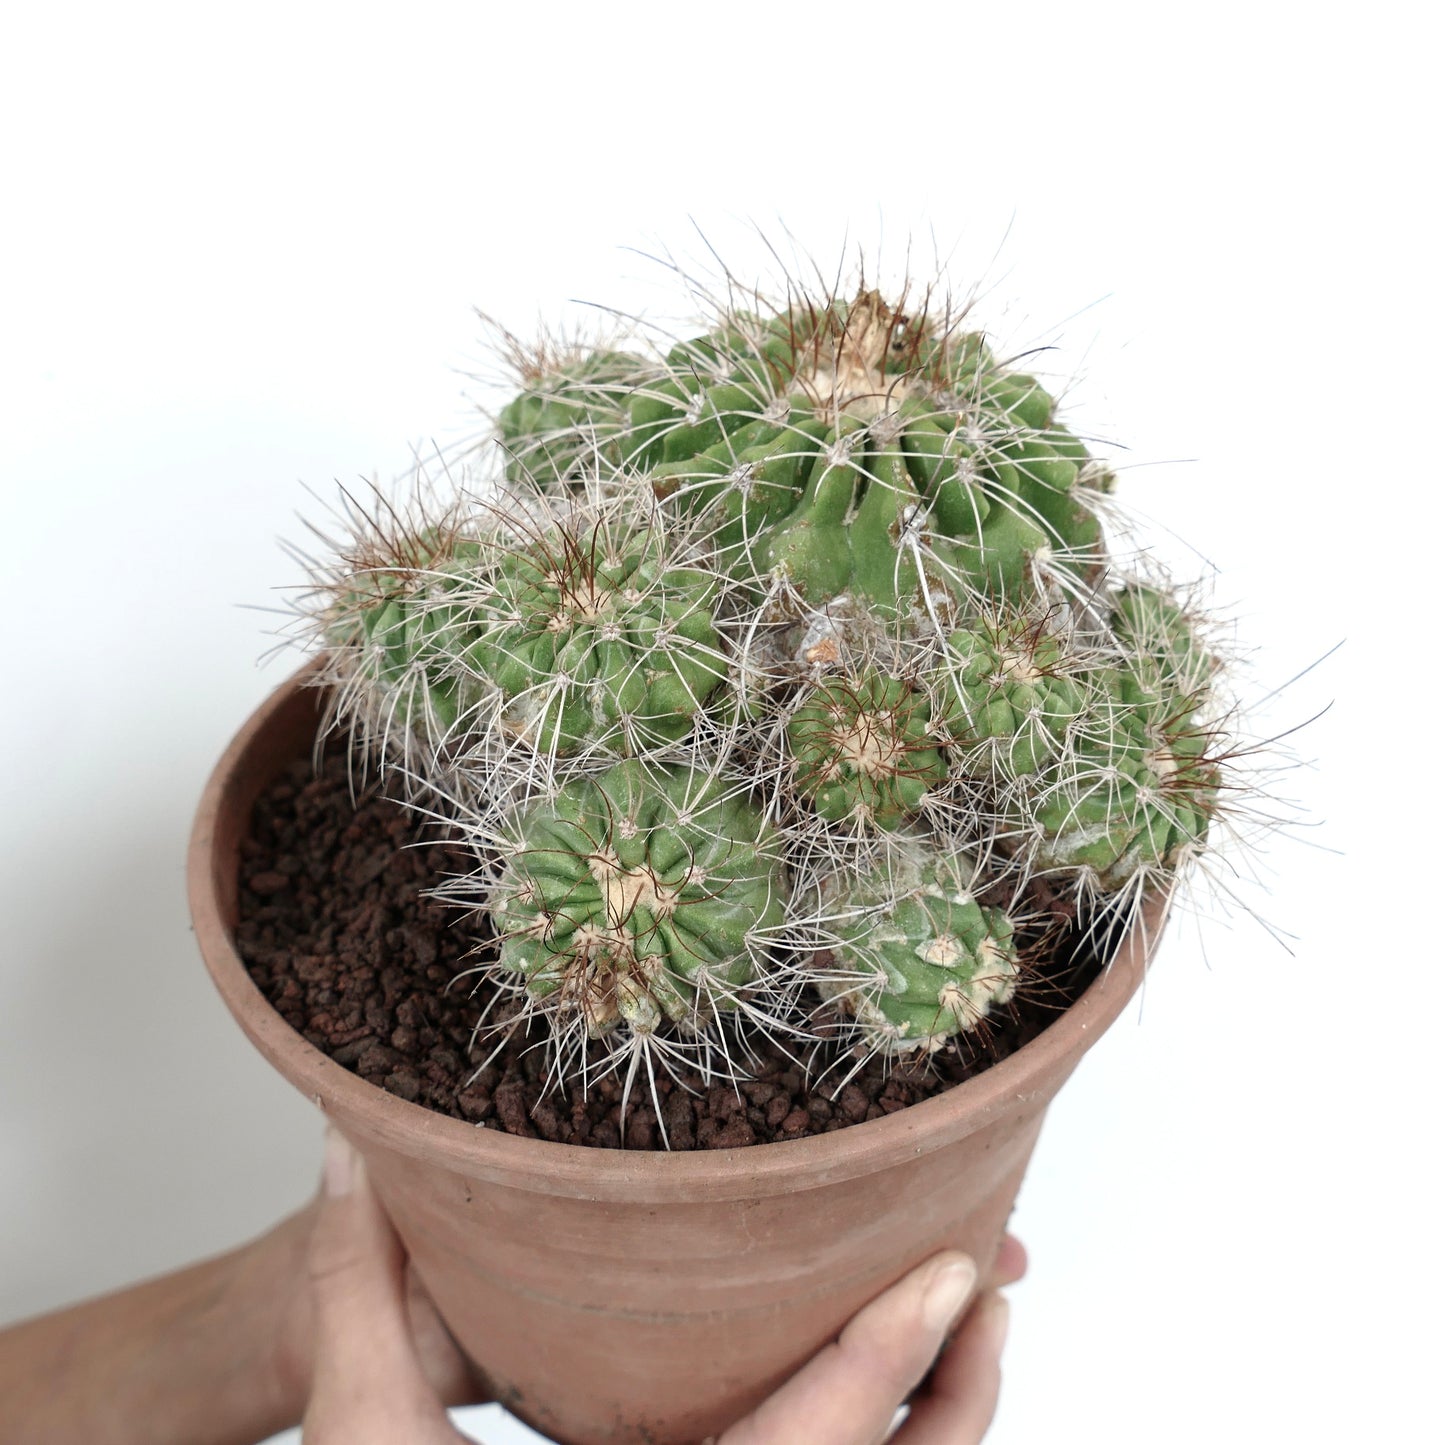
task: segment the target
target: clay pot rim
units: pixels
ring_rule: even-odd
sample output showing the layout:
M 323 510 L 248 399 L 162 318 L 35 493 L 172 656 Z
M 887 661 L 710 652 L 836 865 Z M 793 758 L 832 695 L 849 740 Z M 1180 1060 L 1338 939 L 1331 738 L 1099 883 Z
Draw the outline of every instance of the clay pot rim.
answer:
M 250 978 L 222 912 L 214 843 L 221 817 L 247 775 L 254 775 L 278 716 L 306 690 L 313 662 L 278 687 L 247 720 L 221 756 L 202 793 L 188 848 L 187 883 L 194 930 L 212 980 L 243 1029 L 267 1060 L 349 1134 L 455 1170 L 461 1176 L 492 1180 L 544 1193 L 608 1199 L 646 1195 L 665 1201 L 756 1197 L 795 1191 L 884 1169 L 897 1160 L 936 1149 L 989 1123 L 1011 1106 L 1027 1102 L 1061 1055 L 1078 1055 L 1121 1013 L 1141 980 L 1168 911 L 1166 898 L 1150 898 L 1116 953 L 1079 1000 L 1025 1046 L 960 1085 L 894 1113 L 821 1135 L 713 1151 L 610 1150 L 528 1138 L 471 1125 L 389 1094 L 336 1063 L 286 1024 Z

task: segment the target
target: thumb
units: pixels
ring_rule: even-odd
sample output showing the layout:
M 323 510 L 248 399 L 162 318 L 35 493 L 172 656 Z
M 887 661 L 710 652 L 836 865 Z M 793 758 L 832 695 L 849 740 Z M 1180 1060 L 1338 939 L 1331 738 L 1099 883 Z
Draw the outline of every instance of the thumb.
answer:
M 321 1197 L 307 1260 L 316 1331 L 312 1393 L 302 1425 L 305 1445 L 362 1445 L 366 1442 L 421 1438 L 447 1418 L 422 1370 L 409 1325 L 404 1250 L 368 1180 L 362 1158 L 339 1133 L 328 1129 Z

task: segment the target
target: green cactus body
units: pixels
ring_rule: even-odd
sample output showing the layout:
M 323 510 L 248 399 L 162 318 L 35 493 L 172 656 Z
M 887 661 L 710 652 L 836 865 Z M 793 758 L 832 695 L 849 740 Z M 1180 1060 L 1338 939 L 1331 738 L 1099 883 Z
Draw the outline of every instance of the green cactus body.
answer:
M 930 729 L 931 703 L 905 680 L 870 670 L 855 679 L 833 677 L 810 689 L 787 723 L 787 738 L 798 786 L 822 818 L 836 822 L 859 817 L 885 829 L 894 829 L 920 810 L 930 789 L 946 781 L 947 767 Z
M 726 565 L 738 569 L 749 563 L 751 542 L 793 508 L 828 428 L 826 422 L 790 409 L 778 421 L 752 420 L 690 458 L 656 465 L 649 476 L 657 496 L 674 499 L 687 510 L 707 516 L 713 545 Z
M 326 619 L 326 642 L 339 654 L 351 658 L 354 671 L 365 681 L 377 712 L 399 700 L 415 731 L 438 743 L 455 729 L 465 707 L 475 696 L 453 665 L 475 634 L 475 610 L 464 598 L 481 554 L 479 544 L 446 527 L 432 527 L 391 544 L 387 553 L 359 563 L 334 595 Z
M 1155 688 L 1145 688 L 1128 672 L 1110 677 L 1097 720 L 1088 712 L 1071 754 L 1040 777 L 1026 812 L 1038 842 L 1033 860 L 1045 869 L 1078 870 L 1105 891 L 1120 889 L 1140 877 L 1163 878 L 1202 848 L 1219 802 L 1220 768 L 1209 756 L 1209 736 Z
M 505 453 L 505 475 L 514 485 L 528 482 L 546 491 L 598 468 L 615 468 L 623 462 L 632 393 L 656 375 L 657 368 L 635 354 L 603 349 L 561 362 L 537 377 L 497 415 L 497 432 Z
M 1024 613 L 1009 616 L 995 613 L 981 615 L 970 626 L 955 631 L 947 641 L 947 659 L 938 683 L 947 700 L 942 725 L 967 760 L 978 759 L 984 773 L 997 770 L 1010 777 L 1034 773 L 1059 760 L 1069 726 L 1086 708 L 1085 693 L 1069 660 L 1064 640 L 1050 631 L 1048 619 Z
M 871 1045 L 886 1052 L 937 1051 L 950 1037 L 975 1029 L 994 1007 L 1010 1000 L 1020 973 L 1012 923 L 1004 910 L 979 904 L 973 892 L 974 865 L 968 856 L 955 851 L 939 852 L 926 840 L 920 840 L 864 876 L 834 879 L 825 890 L 826 925 L 835 973 L 823 990 L 858 1021 Z
M 1087 452 L 1074 436 L 1052 422 L 1052 400 L 1032 377 L 1006 373 L 971 398 L 940 398 L 912 407 L 903 443 L 911 475 L 928 505 L 933 527 L 954 541 L 954 563 L 971 589 L 993 599 L 1026 594 L 1033 563 L 1051 557 L 1063 568 L 1082 575 L 1096 563 L 1102 544 L 1098 520 L 1085 499 L 1091 487 L 1077 457 L 1087 461 Z
M 1150 692 L 1184 698 L 1203 698 L 1219 663 L 1199 636 L 1183 608 L 1166 591 L 1136 583 L 1123 589 L 1116 598 L 1112 622 L 1113 632 L 1141 688 Z
M 716 585 L 711 575 L 684 566 L 669 566 L 648 537 L 635 538 L 614 554 L 600 531 L 585 539 L 564 531 L 548 541 L 503 556 L 495 569 L 487 625 L 462 658 L 467 673 L 498 688 L 506 701 L 503 725 L 544 753 L 569 754 L 586 746 L 624 753 L 675 742 L 690 730 L 694 717 L 723 678 L 725 670 L 713 618 Z
M 1184 610 L 1165 591 L 1136 582 L 1116 596 L 1112 627 L 1123 658 L 1120 666 L 1095 675 L 1095 693 L 1081 714 L 1072 753 L 1041 777 L 1032 822 L 1042 841 L 1035 858 L 1043 867 L 1082 871 L 1104 891 L 1122 888 L 1139 876 L 1162 879 L 1203 848 L 1218 805 L 1222 770 L 1210 754 L 1210 734 L 1196 719 L 1219 663 L 1202 642 Z
M 853 589 L 886 613 L 904 613 L 932 594 L 963 589 L 995 596 L 1026 590 L 1034 561 L 1053 556 L 1063 568 L 1083 572 L 1097 564 L 1101 533 L 1080 479 L 1088 449 L 1053 420 L 1053 400 L 1033 377 L 1000 370 L 976 333 L 943 340 L 866 290 L 851 303 L 799 311 L 685 344 L 669 358 L 673 379 L 635 394 L 631 414 L 635 457 L 650 470 L 654 490 L 710 517 L 720 547 L 756 573 L 782 578 L 811 606 Z
M 533 806 L 518 822 L 519 845 L 507 863 L 493 903 L 503 969 L 522 976 L 532 998 L 582 1020 L 589 1036 L 598 1038 L 624 1023 L 636 1034 L 652 1034 L 668 1020 L 689 1032 L 705 1028 L 756 976 L 761 941 L 782 923 L 785 881 L 772 834 L 759 809 L 718 778 L 680 766 L 652 771 L 631 759 L 594 778 L 574 778 L 548 803 Z

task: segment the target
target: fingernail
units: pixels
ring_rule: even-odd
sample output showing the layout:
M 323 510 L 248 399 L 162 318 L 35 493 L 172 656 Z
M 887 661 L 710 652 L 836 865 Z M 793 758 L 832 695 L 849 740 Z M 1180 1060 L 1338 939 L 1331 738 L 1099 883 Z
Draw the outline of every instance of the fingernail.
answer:
M 334 1128 L 328 1127 L 325 1140 L 323 1172 L 323 1189 L 326 1196 L 334 1198 L 350 1195 L 354 1186 L 358 1158 L 348 1141 Z
M 956 1322 L 968 1300 L 977 1281 L 977 1267 L 972 1259 L 963 1255 L 953 1255 L 936 1268 L 926 1287 L 923 1300 L 923 1317 L 927 1327 L 939 1333 L 945 1332 Z

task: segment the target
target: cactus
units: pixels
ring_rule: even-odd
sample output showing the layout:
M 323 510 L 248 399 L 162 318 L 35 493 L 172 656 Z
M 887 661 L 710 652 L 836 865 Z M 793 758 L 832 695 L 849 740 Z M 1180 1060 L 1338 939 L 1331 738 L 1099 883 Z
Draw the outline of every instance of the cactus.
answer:
M 711 575 L 663 549 L 658 530 L 635 516 L 582 508 L 538 519 L 519 511 L 406 532 L 385 544 L 374 534 L 350 554 L 361 559 L 329 587 L 322 623 L 334 663 L 326 675 L 362 738 L 382 737 L 392 756 L 421 756 L 421 771 L 466 761 L 473 750 L 507 737 L 542 755 L 596 752 L 620 756 L 678 740 L 722 679 L 726 665 L 712 615 L 717 590 Z
M 961 590 L 986 595 L 1017 595 L 1055 571 L 1087 576 L 1098 562 L 1102 535 L 1087 494 L 1106 488 L 1107 474 L 1054 415 L 1054 402 L 1035 378 L 1001 368 L 977 333 L 952 336 L 884 301 L 876 290 L 861 289 L 852 301 L 799 307 L 762 325 L 745 316 L 673 352 L 673 380 L 641 390 L 632 410 L 637 464 L 649 469 L 653 488 L 712 518 L 721 549 L 746 548 L 748 566 L 813 606 L 852 590 L 887 613 L 904 614 Z
M 1105 892 L 1121 889 L 1137 879 L 1166 881 L 1206 839 L 1211 819 L 1218 810 L 1220 783 L 1219 767 L 1208 759 L 1208 736 L 1188 728 L 1173 730 L 1163 718 L 1153 722 L 1127 709 L 1109 725 L 1107 741 L 1083 745 L 1076 756 L 1043 776 L 1023 816 L 1031 816 L 1038 835 L 1033 861 L 1037 868 L 1078 874 L 1092 888 Z
M 720 642 L 712 620 L 716 588 L 706 571 L 669 564 L 653 533 L 613 539 L 601 525 L 588 530 L 574 524 L 556 528 L 525 550 L 502 554 L 491 579 L 492 595 L 477 609 L 476 638 L 463 652 L 459 663 L 467 675 L 495 684 L 505 701 L 500 724 L 542 752 L 574 752 L 588 743 L 628 754 L 680 738 L 722 677 Z
M 1009 1002 L 1021 974 L 1013 923 L 1006 909 L 980 904 L 976 891 L 978 861 L 962 850 L 938 851 L 926 837 L 910 840 L 900 852 L 864 871 L 838 873 L 821 885 L 821 917 L 835 973 L 820 980 L 820 989 L 854 1019 L 869 1047 L 889 1053 L 936 1052 L 953 1036 L 976 1029 L 995 1007 Z
M 621 445 L 627 433 L 628 399 L 649 374 L 643 360 L 632 354 L 604 348 L 575 355 L 537 360 L 521 364 L 525 389 L 497 414 L 497 435 L 505 455 L 505 478 L 516 486 L 528 481 L 542 488 L 556 487 L 597 473 L 598 464 L 616 466 L 622 459 Z
M 796 763 L 797 785 L 823 818 L 834 822 L 857 815 L 888 830 L 920 811 L 930 787 L 945 782 L 947 767 L 929 732 L 931 704 L 927 696 L 911 687 L 907 681 L 868 670 L 857 681 L 835 676 L 808 690 L 787 724 L 788 744 Z
M 911 311 L 861 282 L 855 291 L 722 312 L 709 330 L 664 349 L 538 348 L 466 487 L 395 518 L 356 519 L 338 561 L 318 566 L 307 619 L 328 660 L 336 716 L 381 768 L 403 769 L 472 847 L 477 867 L 442 891 L 487 916 L 476 968 L 486 988 L 514 1002 L 490 1028 L 541 1027 L 562 1082 L 606 1064 L 691 1061 L 735 1077 L 751 1029 L 866 1054 L 932 1054 L 988 1026 L 1046 957 L 1059 915 L 1085 929 L 1122 899 L 1177 886 L 1204 850 L 1233 784 L 1222 670 L 1198 610 L 1166 580 L 1137 577 L 1106 546 L 1110 471 L 1059 418 L 1056 402 L 1035 375 L 1011 367 L 943 302 Z
M 467 528 L 466 509 L 454 501 L 439 503 L 426 501 L 417 517 L 389 505 L 379 506 L 376 518 L 349 508 L 352 535 L 334 562 L 313 565 L 314 592 L 308 609 L 325 649 L 326 664 L 317 679 L 331 691 L 331 722 L 351 728 L 361 759 L 376 754 L 405 778 L 436 771 L 473 702 L 453 664 L 473 635 L 468 629 L 466 599 L 480 556 L 480 547 Z
M 739 992 L 755 980 L 764 939 L 782 923 L 785 882 L 781 864 L 769 855 L 773 836 L 760 811 L 736 786 L 698 771 L 675 766 L 652 773 L 631 759 L 594 778 L 574 778 L 551 800 L 533 805 L 517 822 L 517 838 L 491 905 L 501 940 L 499 967 L 522 976 L 531 999 L 567 1020 L 576 1020 L 588 1037 L 602 1037 L 624 1023 L 635 1036 L 650 1036 L 667 1020 L 695 1034 L 737 1003 Z
M 1082 679 L 1088 674 L 1081 658 L 1071 657 L 1068 640 L 1053 626 L 1053 617 L 1032 612 L 989 609 L 948 637 L 949 662 L 942 679 L 947 698 L 944 726 L 955 744 L 974 754 L 984 750 L 983 770 L 1016 775 L 1035 773 L 1061 754 L 1069 728 L 1086 708 Z
M 1198 703 L 1206 702 L 1212 676 L 1220 663 L 1202 641 L 1186 610 L 1168 593 L 1142 582 L 1134 582 L 1122 589 L 1115 600 L 1111 626 L 1126 669 L 1130 671 L 1138 687 Z
M 1169 670 L 1136 655 L 1133 668 L 1104 676 L 1099 701 L 1080 718 L 1084 724 L 1071 751 L 1057 764 L 1043 772 L 1014 804 L 1024 827 L 1033 826 L 1034 866 L 1074 874 L 1097 892 L 1121 889 L 1134 880 L 1166 881 L 1204 842 L 1220 800 L 1221 764 L 1211 756 L 1211 733 L 1197 721 L 1190 700 L 1176 691 Z

